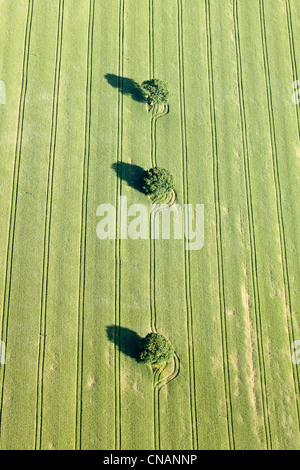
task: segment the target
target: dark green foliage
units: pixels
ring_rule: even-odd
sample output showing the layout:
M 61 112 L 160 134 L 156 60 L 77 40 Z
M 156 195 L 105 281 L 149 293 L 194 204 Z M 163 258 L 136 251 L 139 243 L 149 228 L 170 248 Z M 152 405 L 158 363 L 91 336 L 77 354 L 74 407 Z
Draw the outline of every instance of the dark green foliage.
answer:
M 143 179 L 143 190 L 145 194 L 157 197 L 171 192 L 175 187 L 174 183 L 174 179 L 168 170 L 161 168 L 156 167 L 144 172 Z
M 148 80 L 143 82 L 141 86 L 144 92 L 147 97 L 147 101 L 150 105 L 154 105 L 167 104 L 170 98 L 171 94 L 170 95 L 169 85 L 161 80 L 157 79 Z
M 152 365 L 159 365 L 170 361 L 174 354 L 174 349 L 172 345 L 169 340 L 162 335 L 157 333 L 150 333 L 140 341 L 140 360 L 145 363 L 149 363 Z

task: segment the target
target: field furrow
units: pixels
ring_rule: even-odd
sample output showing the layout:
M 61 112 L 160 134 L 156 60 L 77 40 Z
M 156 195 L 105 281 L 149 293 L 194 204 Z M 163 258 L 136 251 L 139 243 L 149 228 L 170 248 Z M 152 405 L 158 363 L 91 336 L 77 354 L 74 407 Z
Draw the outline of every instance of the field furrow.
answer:
M 278 162 L 277 144 L 274 114 L 272 94 L 267 41 L 265 22 L 264 0 L 259 0 L 261 28 L 261 33 L 263 53 L 267 97 L 269 118 L 271 144 L 275 187 L 276 191 L 276 200 L 278 219 L 281 249 L 281 254 L 285 292 L 286 312 L 290 345 L 291 357 L 293 353 L 292 345 L 296 339 L 294 331 L 292 306 L 291 301 L 290 285 L 288 267 L 286 242 L 285 237 L 285 228 L 283 216 L 282 199 L 282 195 Z M 293 368 L 295 390 L 295 395 L 297 403 L 298 413 L 298 421 L 300 427 L 300 405 L 299 372 L 297 367 L 294 363 Z
M 63 27 L 64 0 L 60 1 L 58 22 L 57 45 L 55 67 L 55 74 L 53 100 L 52 119 L 49 160 L 48 176 L 46 202 L 43 263 L 41 303 L 40 332 L 40 336 L 38 352 L 37 390 L 36 413 L 36 426 L 35 449 L 41 449 L 42 429 L 42 410 L 43 388 L 43 380 L 45 357 L 46 327 L 47 303 L 47 291 L 48 285 L 49 263 L 50 238 L 53 191 L 54 168 L 57 126 L 60 74 L 62 45 Z
M 115 448 L 115 442 L 115 386 L 114 363 L 116 345 L 115 306 L 115 239 L 100 240 L 96 234 L 97 223 L 101 220 L 97 211 L 101 204 L 110 204 L 115 205 L 117 172 L 115 168 L 117 143 L 118 101 L 117 77 L 118 70 L 119 12 L 119 0 L 114 0 L 114 4 L 95 5 L 93 44 L 93 73 L 91 129 L 87 226 L 85 290 L 84 347 L 82 400 L 82 449 Z M 108 273 L 103 267 L 105 263 L 109 268 Z M 78 84 L 78 100 L 80 95 L 80 84 Z M 105 433 L 100 432 L 103 428 L 107 429 Z M 106 178 L 101 177 L 104 171 Z
M 243 86 L 243 73 L 241 52 L 238 7 L 238 1 L 234 0 L 234 8 L 233 10 L 235 26 L 235 38 L 237 62 L 237 71 L 241 121 L 241 126 L 243 146 L 243 150 L 247 206 L 250 240 L 251 262 L 251 274 L 253 285 L 253 289 L 256 331 L 257 335 L 257 345 L 259 360 L 259 373 L 261 385 L 263 407 L 264 419 L 264 426 L 267 446 L 268 450 L 272 448 L 271 431 L 269 417 L 268 398 L 265 367 L 263 337 L 259 295 L 259 290 L 257 270 L 257 258 L 254 220 L 253 213 L 253 209 L 250 168 L 249 161 L 249 155 L 247 127 Z
M 215 104 L 214 93 L 214 84 L 212 54 L 212 44 L 211 25 L 210 8 L 211 10 L 210 0 L 205 0 L 206 6 L 207 55 L 208 63 L 208 75 L 210 94 L 210 115 L 211 121 L 212 143 L 214 185 L 214 197 L 215 205 L 216 227 L 217 250 L 218 264 L 219 290 L 221 327 L 223 352 L 223 366 L 225 389 L 225 397 L 227 413 L 228 427 L 228 436 L 230 449 L 234 449 L 235 445 L 233 428 L 232 411 L 230 384 L 230 378 L 228 354 L 228 345 L 226 320 L 225 299 L 224 285 L 223 262 L 222 235 L 221 226 L 220 201 L 218 171 L 218 151 L 216 129 Z
M 155 411 L 159 425 L 159 445 L 161 449 L 174 446 L 174 442 L 180 442 L 185 448 L 191 445 L 191 438 L 190 415 L 186 413 L 189 408 L 189 402 L 184 404 L 184 409 L 176 416 L 171 414 L 172 402 L 181 394 L 183 381 L 185 389 L 189 391 L 187 369 L 182 370 L 181 361 L 186 359 L 186 333 L 184 279 L 181 268 L 184 264 L 181 240 L 175 241 L 178 256 L 176 264 L 172 256 L 174 239 L 167 241 L 155 240 L 155 307 L 158 333 L 165 334 L 168 323 L 168 318 L 171 311 L 174 319 L 177 318 L 180 323 L 181 334 L 178 335 L 175 343 L 173 323 L 167 337 L 173 338 L 173 342 L 176 352 L 170 364 L 161 374 L 157 373 L 157 379 L 154 384 L 154 397 L 157 401 Z M 169 106 L 161 107 L 154 112 L 153 140 L 154 144 L 155 162 L 160 167 L 169 168 L 177 162 L 181 167 L 181 155 L 179 101 L 175 100 Z M 161 51 L 166 41 L 170 46 L 172 63 L 178 67 L 178 23 L 177 16 L 172 15 L 172 21 L 165 27 L 162 19 L 169 14 L 170 5 L 169 1 L 164 4 L 162 13 L 160 12 L 161 6 L 159 2 L 155 1 L 153 11 L 155 29 L 153 50 L 155 76 L 166 80 L 168 74 L 172 79 L 174 96 L 179 96 L 177 67 L 172 70 L 167 70 L 165 61 L 161 59 Z M 173 142 L 174 160 L 167 152 L 166 137 L 170 138 Z M 181 433 L 175 430 L 171 437 L 167 432 L 170 426 L 174 427 L 174 421 L 180 422 Z M 162 220 L 163 210 L 156 213 L 155 220 L 158 224 Z M 180 187 L 181 176 L 177 180 L 176 192 Z M 170 289 L 176 294 L 171 296 L 165 295 Z M 169 134 L 164 131 L 166 127 L 173 130 Z M 172 394 L 172 400 L 165 401 Z
M 88 182 L 89 172 L 90 150 L 91 129 L 92 83 L 93 49 L 94 16 L 95 8 L 95 0 L 90 0 L 89 24 L 88 33 L 87 71 L 86 96 L 85 142 L 83 166 L 82 212 L 81 213 L 81 227 L 80 250 L 79 281 L 78 319 L 77 367 L 77 383 L 76 406 L 76 419 L 75 442 L 75 450 L 81 449 L 82 441 L 82 413 L 83 361 L 84 316 L 85 304 L 85 280 L 86 258 L 87 221 Z
M 20 96 L 19 113 L 17 135 L 15 155 L 11 203 L 10 208 L 10 215 L 7 250 L 6 268 L 3 307 L 1 323 L 2 327 L 1 332 L 1 340 L 7 344 L 7 336 L 9 312 L 10 301 L 11 281 L 12 269 L 13 251 L 16 217 L 20 164 L 21 156 L 23 129 L 28 76 L 29 54 L 30 42 L 33 13 L 33 0 L 28 0 L 28 11 L 25 35 L 24 52 L 22 79 L 22 84 Z M 5 377 L 5 369 L 3 366 L 0 370 L 0 433 L 1 431 L 3 404 L 4 383 Z
M 122 215 L 119 215 L 120 207 L 119 199 L 122 193 L 122 180 L 123 172 L 121 166 L 119 171 L 116 189 L 116 199 L 115 203 L 116 211 L 116 231 L 115 254 L 115 339 L 120 346 L 121 306 L 121 254 L 120 225 Z M 123 84 L 124 62 L 124 22 L 125 0 L 120 0 L 119 7 L 119 51 L 118 74 L 118 87 L 119 91 L 118 100 L 118 133 L 116 161 L 117 165 L 122 165 L 123 139 Z M 120 350 L 115 346 L 115 450 L 121 450 L 121 388 L 120 365 Z
M 18 0 L 0 0 L 0 305 L 0 450 L 64 450 L 151 451 L 244 450 L 300 450 L 300 287 L 300 225 L 299 212 L 300 190 L 300 15 L 299 0 Z M 173 359 L 143 361 L 139 342 L 150 333 L 163 334 L 173 346 Z M 156 167 L 170 171 L 175 185 L 146 195 L 143 181 L 144 171 Z M 151 79 L 156 90 L 146 94 L 142 83 Z M 148 352 L 157 356 L 164 351 L 153 349 Z
M 198 435 L 197 414 L 196 395 L 195 372 L 193 328 L 193 320 L 192 299 L 190 274 L 190 253 L 186 248 L 186 240 L 184 239 L 183 247 L 184 249 L 184 262 L 185 284 L 186 301 L 187 323 L 188 348 L 189 360 L 189 374 L 190 394 L 191 420 L 193 447 L 194 450 L 198 449 Z M 182 0 L 178 0 L 178 42 L 179 64 L 180 109 L 181 125 L 182 160 L 183 176 L 183 204 L 189 204 L 188 184 L 188 148 L 187 144 L 186 119 L 185 84 L 184 60 L 183 39 L 183 25 L 182 14 L 183 16 Z M 185 237 L 190 240 L 190 234 L 188 230 Z
M 297 82 L 299 78 L 298 76 L 297 69 L 297 64 L 295 48 L 295 42 L 293 28 L 293 21 L 292 17 L 290 0 L 286 0 L 286 9 L 288 29 L 289 41 L 290 48 L 291 64 L 292 69 L 293 83 Z M 299 140 L 300 138 L 300 106 L 296 105 L 295 107 L 297 119 L 299 135 Z

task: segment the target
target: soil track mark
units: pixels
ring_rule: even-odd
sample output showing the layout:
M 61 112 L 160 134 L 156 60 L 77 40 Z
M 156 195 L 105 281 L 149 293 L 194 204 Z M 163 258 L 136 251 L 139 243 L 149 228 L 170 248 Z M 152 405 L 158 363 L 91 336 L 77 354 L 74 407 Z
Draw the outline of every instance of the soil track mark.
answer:
M 119 0 L 119 47 L 118 70 L 118 87 L 119 91 L 118 96 L 118 118 L 117 141 L 117 164 L 122 163 L 123 135 L 123 85 L 124 57 L 124 22 L 125 0 Z M 115 252 L 115 336 L 119 345 L 120 343 L 121 299 L 121 241 L 119 235 L 120 232 L 119 201 L 122 189 L 122 173 L 117 179 L 116 188 L 116 229 Z M 120 363 L 120 350 L 115 345 L 115 450 L 121 450 L 121 386 Z
M 190 263 L 190 251 L 186 250 L 184 240 L 184 257 L 185 263 L 184 267 L 185 277 L 186 306 L 187 314 L 188 353 L 189 363 L 189 376 L 190 398 L 191 421 L 192 433 L 192 440 L 193 450 L 198 450 L 198 437 L 197 414 L 196 394 L 195 373 L 194 347 L 193 330 L 193 321 L 192 298 L 191 286 Z M 187 141 L 186 118 L 185 89 L 184 61 L 183 40 L 183 13 L 182 0 L 177 0 L 178 14 L 178 46 L 179 68 L 180 105 L 181 129 L 182 155 L 183 179 L 183 200 L 184 204 L 189 204 L 188 181 L 188 150 Z M 189 233 L 187 236 L 189 240 Z
M 160 367 L 153 368 L 153 398 L 154 420 L 154 446 L 155 450 L 161 450 L 159 399 L 159 393 L 162 387 L 170 383 L 173 379 L 177 377 L 180 371 L 180 360 L 175 352 L 173 360 L 173 372 L 166 377 L 162 379 L 162 373 L 167 369 L 167 364 Z M 155 207 L 155 211 L 151 210 L 150 217 L 150 311 L 151 331 L 157 333 L 156 303 L 155 288 L 155 240 L 152 234 L 153 233 L 154 221 L 156 216 L 161 209 Z M 151 125 L 151 167 L 157 167 L 156 144 L 156 131 L 157 121 L 169 113 L 169 105 L 160 106 L 154 105 L 152 110 Z M 150 79 L 154 79 L 154 13 L 153 0 L 149 0 L 149 67 Z M 163 201 L 170 205 L 174 204 L 176 200 L 176 194 L 173 192 Z M 158 197 L 157 204 L 159 199 Z
M 47 299 L 48 281 L 50 241 L 53 189 L 53 185 L 55 158 L 56 141 L 57 127 L 60 79 L 61 61 L 62 50 L 63 30 L 64 0 L 60 0 L 59 5 L 56 55 L 55 74 L 53 99 L 52 118 L 49 159 L 48 174 L 46 204 L 44 239 L 43 268 L 42 275 L 42 284 L 40 322 L 40 331 L 38 355 L 37 386 L 36 411 L 35 450 L 41 450 L 42 440 L 42 416 L 43 394 L 43 380 L 45 356 L 46 334 Z
M 83 179 L 82 202 L 81 225 L 80 252 L 79 283 L 78 316 L 78 332 L 77 355 L 77 376 L 76 399 L 75 444 L 75 449 L 80 451 L 81 447 L 82 411 L 82 394 L 83 372 L 83 348 L 84 326 L 85 280 L 86 254 L 87 218 L 88 182 L 90 151 L 91 117 L 92 79 L 93 40 L 94 24 L 95 0 L 90 0 L 89 22 L 88 29 L 87 75 L 86 90 L 86 110 L 85 133 L 85 143 L 83 167 Z
M 216 235 L 217 249 L 218 271 L 219 294 L 220 304 L 220 315 L 222 343 L 224 380 L 228 430 L 229 446 L 231 450 L 235 449 L 235 442 L 233 424 L 230 379 L 227 331 L 226 316 L 225 293 L 223 266 L 222 235 L 221 222 L 221 212 L 219 188 L 218 153 L 218 148 L 216 124 L 214 85 L 213 75 L 212 44 L 211 20 L 210 11 L 210 0 L 205 0 L 206 20 L 207 48 L 208 70 L 209 89 L 212 142 L 213 166 L 213 173 L 214 195 L 216 223 Z
M 24 54 L 23 58 L 22 83 L 20 97 L 17 133 L 14 167 L 13 173 L 12 194 L 9 227 L 6 266 L 2 320 L 1 339 L 7 346 L 9 310 L 11 287 L 12 267 L 15 229 L 18 193 L 19 176 L 21 157 L 24 119 L 28 79 L 29 57 L 30 43 L 33 12 L 34 0 L 29 0 L 25 33 Z M 5 365 L 0 368 L 0 435 L 1 432 L 4 389 L 5 375 Z
M 295 49 L 295 44 L 293 30 L 292 16 L 291 11 L 290 0 L 286 0 L 286 8 L 287 18 L 288 32 L 290 48 L 291 62 L 293 79 L 293 83 L 300 79 L 299 78 L 297 71 L 297 65 Z M 300 106 L 299 104 L 295 106 L 296 108 L 296 112 L 298 128 L 299 137 L 300 139 Z
M 270 73 L 267 42 L 267 38 L 265 22 L 264 0 L 259 0 L 259 8 L 262 44 L 265 78 L 270 131 L 270 135 L 272 154 L 272 159 L 274 180 L 276 196 L 276 201 L 280 239 L 281 252 L 285 297 L 287 323 L 290 347 L 290 358 L 293 353 L 292 344 L 298 338 L 295 338 L 293 320 L 291 297 L 290 288 L 288 266 L 284 221 L 283 214 L 281 190 L 277 148 L 275 123 L 273 106 L 271 82 Z M 298 417 L 298 425 L 300 431 L 300 396 L 299 371 L 297 366 L 291 363 L 292 371 L 294 381 L 295 395 Z
M 256 325 L 258 354 L 260 370 L 260 377 L 264 419 L 264 425 L 266 438 L 267 448 L 271 450 L 272 446 L 271 430 L 269 416 L 265 361 L 264 358 L 264 351 L 262 325 L 257 270 L 256 245 L 252 196 L 248 142 L 248 138 L 246 116 L 244 95 L 243 82 L 243 74 L 240 40 L 238 9 L 238 1 L 234 0 L 233 10 L 235 34 L 235 39 L 237 63 L 238 90 L 239 96 L 243 148 L 245 180 L 247 204 L 248 220 L 250 240 L 251 262 L 251 271 L 254 299 L 254 306 Z

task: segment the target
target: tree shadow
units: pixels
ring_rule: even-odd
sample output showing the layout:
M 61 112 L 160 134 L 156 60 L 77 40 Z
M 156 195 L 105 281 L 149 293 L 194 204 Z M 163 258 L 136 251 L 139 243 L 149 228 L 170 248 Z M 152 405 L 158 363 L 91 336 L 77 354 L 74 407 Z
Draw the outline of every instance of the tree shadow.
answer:
M 105 74 L 105 78 L 110 85 L 115 88 L 119 89 L 124 95 L 131 96 L 133 100 L 134 100 L 140 103 L 146 103 L 146 97 L 141 87 L 137 82 L 132 79 L 125 77 L 121 77 L 117 75 L 113 74 Z
M 114 170 L 118 177 L 127 182 L 128 186 L 129 186 L 138 191 L 144 194 L 143 186 L 144 176 L 145 170 L 141 167 L 137 165 L 123 162 L 116 162 L 112 164 L 113 171 Z
M 119 328 L 115 325 L 111 325 L 106 327 L 106 331 L 109 342 L 110 341 L 116 345 L 122 353 L 129 357 L 134 359 L 138 362 L 141 362 L 139 358 L 139 344 L 142 338 L 134 331 L 127 328 L 121 327 Z

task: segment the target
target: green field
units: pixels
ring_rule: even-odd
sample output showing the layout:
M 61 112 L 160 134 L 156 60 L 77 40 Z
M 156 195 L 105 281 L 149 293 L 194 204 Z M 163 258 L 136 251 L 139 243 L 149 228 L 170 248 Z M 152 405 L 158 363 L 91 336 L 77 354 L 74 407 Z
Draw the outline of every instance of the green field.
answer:
M 6 345 L 6 364 L 0 365 L 0 449 L 165 449 L 300 449 L 300 365 L 292 364 L 293 342 L 300 339 L 300 106 L 292 102 L 293 82 L 300 79 L 300 0 L 0 0 L 0 79 L 6 85 L 6 104 L 0 104 L 0 183 L 1 205 L 0 244 L 0 339 Z M 184 240 L 100 240 L 96 235 L 98 205 L 111 204 L 119 210 L 119 196 L 128 196 L 128 205 L 151 202 L 129 182 L 134 169 L 159 165 L 174 174 L 179 204 L 205 204 L 205 241 L 202 250 L 186 251 Z M 177 351 L 171 364 L 155 371 L 131 357 L 134 344 L 152 330 L 168 336 Z M 145 104 L 139 101 L 133 87 L 153 77 L 169 82 L 173 95 L 166 113 L 148 113 Z

